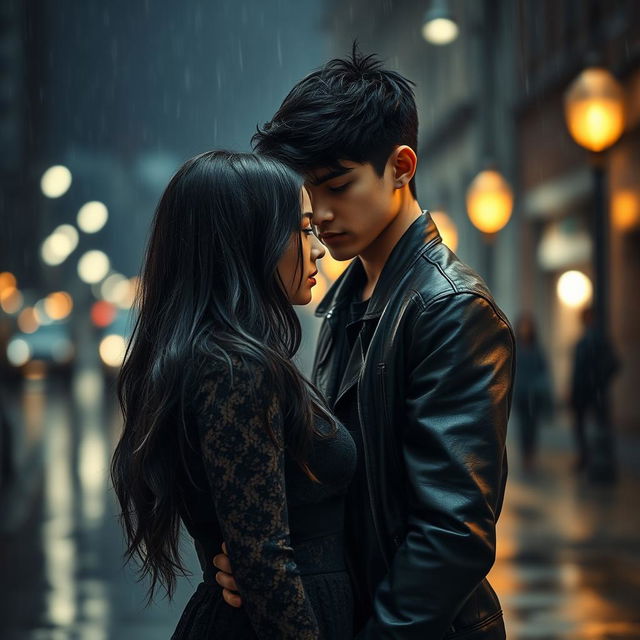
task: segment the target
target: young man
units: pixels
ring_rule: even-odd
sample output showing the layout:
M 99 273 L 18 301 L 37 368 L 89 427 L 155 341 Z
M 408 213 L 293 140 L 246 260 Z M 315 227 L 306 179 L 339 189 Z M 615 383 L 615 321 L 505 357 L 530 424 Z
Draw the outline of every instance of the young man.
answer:
M 335 59 L 296 84 L 272 120 L 253 137 L 256 151 L 277 157 L 304 174 L 312 200 L 314 225 L 334 258 L 342 260 L 358 257 L 332 286 L 315 313 L 323 318 L 312 377 L 357 443 L 359 466 L 348 497 L 346 513 L 347 557 L 356 595 L 358 638 L 428 639 L 459 638 L 490 640 L 505 638 L 500 604 L 486 577 L 495 559 L 495 527 L 502 504 L 506 475 L 505 442 L 514 367 L 514 342 L 511 327 L 481 279 L 444 246 L 430 215 L 417 205 L 415 183 L 418 114 L 409 80 L 385 68 L 372 56 L 362 57 L 354 48 L 352 59 Z M 215 556 L 219 584 L 234 589 L 226 556 Z M 238 597 L 227 591 L 227 602 L 238 604 Z

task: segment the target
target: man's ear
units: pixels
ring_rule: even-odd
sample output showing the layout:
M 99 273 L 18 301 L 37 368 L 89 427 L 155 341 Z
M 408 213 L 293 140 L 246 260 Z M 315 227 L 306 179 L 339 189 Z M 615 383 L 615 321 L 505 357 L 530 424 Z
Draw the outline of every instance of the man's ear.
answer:
M 394 183 L 394 188 L 399 189 L 408 184 L 415 174 L 417 167 L 417 157 L 415 151 L 410 147 L 406 145 L 400 145 L 391 153 L 390 160 L 393 169 Z

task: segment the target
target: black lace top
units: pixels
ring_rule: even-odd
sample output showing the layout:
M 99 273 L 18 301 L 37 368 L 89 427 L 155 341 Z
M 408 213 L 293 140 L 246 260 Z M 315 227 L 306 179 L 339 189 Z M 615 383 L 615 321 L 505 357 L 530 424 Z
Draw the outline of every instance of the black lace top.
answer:
M 344 497 L 355 468 L 355 446 L 347 431 L 340 425 L 337 433 L 327 439 L 315 438 L 309 457 L 309 466 L 322 483 L 312 482 L 286 453 L 286 427 L 279 399 L 259 366 L 240 363 L 235 357 L 233 380 L 224 366 L 208 367 L 200 377 L 191 403 L 190 430 L 191 448 L 187 447 L 189 478 L 183 477 L 183 521 L 195 541 L 206 582 L 215 585 L 212 560 L 225 540 L 246 614 L 257 637 L 304 640 L 319 638 L 319 624 L 303 583 L 304 574 L 321 572 L 325 554 L 321 545 L 305 545 L 306 540 L 325 539 L 336 553 L 335 539 L 342 541 Z M 329 430 L 327 422 L 317 421 L 316 428 L 322 432 Z M 315 549 L 315 555 L 304 552 L 305 548 Z

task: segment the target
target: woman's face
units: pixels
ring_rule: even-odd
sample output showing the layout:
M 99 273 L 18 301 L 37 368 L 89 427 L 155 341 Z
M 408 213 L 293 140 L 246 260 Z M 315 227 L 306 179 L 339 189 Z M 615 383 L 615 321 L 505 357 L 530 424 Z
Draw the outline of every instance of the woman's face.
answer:
M 307 305 L 312 299 L 311 289 L 316 283 L 313 277 L 317 273 L 316 260 L 324 256 L 325 252 L 324 248 L 314 234 L 311 222 L 312 212 L 310 199 L 307 190 L 303 187 L 301 191 L 301 197 L 302 205 L 301 214 L 300 231 L 292 234 L 289 244 L 278 265 L 278 271 L 286 290 L 290 302 L 295 305 Z M 296 233 L 299 233 L 302 260 L 301 263 L 296 240 Z M 302 267 L 302 279 L 300 271 Z

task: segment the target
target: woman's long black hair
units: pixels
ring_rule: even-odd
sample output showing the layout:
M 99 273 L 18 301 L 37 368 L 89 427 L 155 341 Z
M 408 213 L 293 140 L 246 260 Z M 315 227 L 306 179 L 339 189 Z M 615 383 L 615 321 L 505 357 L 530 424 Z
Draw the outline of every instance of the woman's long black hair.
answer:
M 180 506 L 179 476 L 187 434 L 184 405 L 195 363 L 217 358 L 231 368 L 231 356 L 257 361 L 267 367 L 285 410 L 284 420 L 287 426 L 287 450 L 310 477 L 314 477 L 305 460 L 314 431 L 313 414 L 318 413 L 335 426 L 317 391 L 290 362 L 301 341 L 301 327 L 276 268 L 292 236 L 300 241 L 302 179 L 279 161 L 258 155 L 218 151 L 205 153 L 186 162 L 171 180 L 157 207 L 143 267 L 136 307 L 138 316 L 118 382 L 118 396 L 124 418 L 124 429 L 111 463 L 111 478 L 122 512 L 120 517 L 127 541 L 125 561 L 138 560 L 141 579 L 150 578 L 148 604 L 160 584 L 172 599 L 177 575 L 187 575 L 179 554 Z M 299 245 L 300 281 L 303 277 L 302 254 Z

